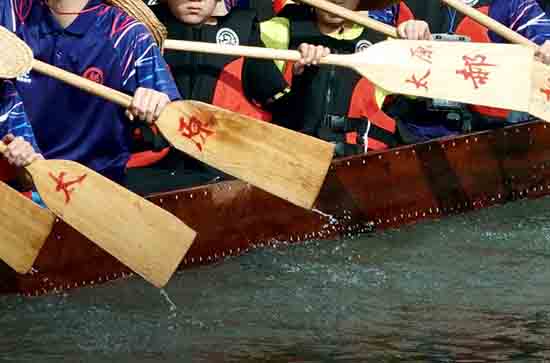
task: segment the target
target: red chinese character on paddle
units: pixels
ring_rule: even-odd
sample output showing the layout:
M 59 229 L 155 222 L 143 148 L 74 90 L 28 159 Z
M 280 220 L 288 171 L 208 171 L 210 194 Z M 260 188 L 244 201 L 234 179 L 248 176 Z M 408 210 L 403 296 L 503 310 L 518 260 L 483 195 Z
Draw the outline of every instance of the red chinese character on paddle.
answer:
M 411 78 L 406 80 L 406 83 L 410 83 L 415 85 L 417 89 L 424 88 L 427 92 L 428 90 L 428 82 L 427 80 L 431 73 L 431 70 L 428 70 L 425 75 L 421 78 L 417 79 L 415 74 L 412 75 Z
M 460 74 L 464 76 L 464 80 L 472 79 L 473 84 L 475 89 L 478 89 L 480 85 L 484 85 L 488 81 L 488 77 L 491 73 L 486 70 L 482 67 L 492 67 L 497 65 L 486 63 L 486 56 L 482 55 L 477 55 L 473 57 L 463 56 L 465 69 L 456 71 L 456 74 Z
M 432 62 L 432 57 L 433 51 L 431 46 L 425 46 L 427 47 L 422 46 L 418 46 L 416 49 L 410 48 L 410 52 L 412 57 L 415 57 L 429 64 L 433 63 Z
M 540 92 L 544 94 L 546 97 L 546 101 L 549 102 L 550 102 L 550 88 L 549 90 L 548 86 L 550 83 L 550 79 L 547 79 L 547 88 L 540 88 Z
M 207 128 L 199 119 L 194 116 L 192 116 L 188 123 L 184 117 L 180 118 L 180 126 L 179 130 L 181 133 L 181 135 L 193 141 L 199 150 L 202 151 L 202 146 L 205 142 L 208 137 L 214 134 L 214 131 Z M 200 142 L 193 138 L 199 135 Z
M 71 181 L 65 181 L 66 172 L 60 172 L 59 176 L 57 177 L 50 172 L 49 175 L 57 184 L 56 187 L 56 192 L 63 191 L 65 195 L 65 204 L 68 204 L 70 201 L 70 194 L 76 189 L 69 189 L 70 186 L 77 184 L 81 184 L 88 174 L 85 174 Z

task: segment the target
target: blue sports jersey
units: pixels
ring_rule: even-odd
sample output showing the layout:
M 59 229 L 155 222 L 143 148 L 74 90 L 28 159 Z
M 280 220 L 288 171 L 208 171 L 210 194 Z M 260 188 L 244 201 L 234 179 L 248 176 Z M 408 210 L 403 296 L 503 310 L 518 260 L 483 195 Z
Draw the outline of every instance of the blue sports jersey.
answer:
M 180 98 L 178 91 L 158 48 L 146 27 L 116 8 L 108 6 L 100 0 L 90 0 L 86 7 L 71 25 L 64 29 L 55 20 L 45 2 L 38 0 L 0 0 L 0 23 L 13 31 L 31 47 L 36 58 L 133 96 L 138 87 L 150 88 L 166 93 L 171 100 Z M 130 155 L 131 134 L 129 124 L 121 107 L 35 72 L 18 78 L 17 87 L 22 97 L 39 146 L 46 158 L 75 160 L 117 181 L 123 181 L 125 166 Z
M 373 19 L 384 23 L 388 25 L 395 26 L 399 15 L 399 5 L 393 5 L 384 9 L 376 10 L 369 11 L 369 16 Z
M 10 133 L 17 137 L 22 137 L 32 145 L 35 151 L 39 152 L 31 126 L 24 110 L 22 98 L 21 100 L 12 81 L 4 80 L 0 80 L 0 139 Z
M 550 38 L 550 18 L 541 7 L 537 0 L 493 0 L 490 9 L 489 15 L 494 19 L 498 21 L 532 41 L 540 45 Z M 504 44 L 505 40 L 496 34 L 490 31 L 489 35 L 494 42 L 500 42 Z

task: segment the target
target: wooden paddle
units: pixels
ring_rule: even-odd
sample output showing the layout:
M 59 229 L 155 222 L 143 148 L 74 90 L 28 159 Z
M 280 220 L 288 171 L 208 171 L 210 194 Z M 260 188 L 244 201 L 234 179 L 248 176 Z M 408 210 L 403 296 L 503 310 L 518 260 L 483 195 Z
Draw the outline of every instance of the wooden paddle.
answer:
M 530 96 L 529 106 L 527 111 L 531 114 L 544 120 L 549 121 L 550 111 L 550 67 L 540 62 L 536 61 L 531 63 L 533 68 L 532 70 Z M 511 43 L 518 44 L 534 49 L 538 47 L 535 43 L 474 8 L 465 4 L 459 0 L 440 0 L 444 3 L 453 8 L 499 35 Z
M 156 286 L 161 287 L 165 285 L 179 264 L 194 240 L 196 233 L 173 215 L 97 173 L 73 161 L 59 160 L 38 160 L 25 167 L 32 177 L 36 188 L 47 207 L 74 228 Z M 0 153 L 4 153 L 7 147 L 0 141 Z M 21 234 L 28 233 L 24 228 L 13 232 Z
M 330 143 L 284 128 L 247 117 L 216 107 L 197 102 L 185 101 L 177 101 L 167 106 L 156 123 L 163 136 L 176 148 L 214 167 L 304 208 L 311 209 L 318 195 L 333 157 L 334 145 Z M 132 98 L 125 94 L 88 80 L 37 60 L 32 60 L 32 68 L 36 71 L 62 81 L 127 108 L 131 105 Z M 5 54 L 10 54 L 8 47 Z
M 357 24 L 364 26 L 393 38 L 398 38 L 398 34 L 396 28 L 373 19 L 356 11 L 353 11 L 326 0 L 298 0 L 298 1 L 316 8 L 341 17 L 342 18 Z M 379 2 L 369 9 L 377 9 L 389 6 L 396 1 L 377 1 Z M 363 1 L 369 6 L 368 0 Z
M 391 40 L 378 43 L 359 53 L 348 55 L 329 55 L 321 60 L 321 64 L 329 64 L 351 68 L 389 92 L 425 97 L 445 99 L 460 102 L 512 109 L 520 111 L 528 111 L 530 106 L 529 96 L 531 84 L 531 77 L 536 67 L 533 57 L 533 50 L 517 45 Z M 260 58 L 296 61 L 300 59 L 300 52 L 294 51 L 238 46 L 222 46 L 217 44 L 167 40 L 164 46 L 168 49 Z M 545 119 L 550 120 L 550 115 L 545 115 Z
M 31 49 L 21 42 L 16 35 L 2 28 L 0 32 L 0 49 L 4 50 L 11 49 L 13 50 L 9 57 L 4 54 L 0 59 L 0 79 L 11 79 L 30 71 L 33 57 Z
M 55 217 L 47 210 L 43 209 L 5 184 L 0 181 L 0 201 L 1 205 L 0 212 L 0 258 L 16 271 L 20 273 L 27 273 L 31 268 L 42 246 L 46 240 L 51 230 Z M 0 57 L 0 78 L 14 78 L 30 70 L 29 63 L 32 58 L 32 52 L 25 46 L 18 45 L 18 39 L 14 34 L 7 32 L 0 32 L 0 49 L 7 49 L 11 44 L 15 43 L 16 48 L 11 57 Z
M 0 258 L 16 271 L 19 273 L 27 273 L 31 269 L 36 258 L 41 248 L 50 234 L 55 218 L 55 216 L 48 210 L 40 207 L 29 199 L 25 197 L 5 184 L 0 181 Z

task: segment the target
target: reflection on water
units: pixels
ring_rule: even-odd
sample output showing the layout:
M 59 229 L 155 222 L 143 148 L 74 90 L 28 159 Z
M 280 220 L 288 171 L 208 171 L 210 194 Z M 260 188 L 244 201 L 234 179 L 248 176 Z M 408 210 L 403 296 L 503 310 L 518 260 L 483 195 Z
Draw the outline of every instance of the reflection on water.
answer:
M 550 199 L 517 203 L 443 220 L 341 241 L 324 242 L 312 241 L 304 245 L 260 250 L 243 257 L 230 259 L 222 264 L 178 273 L 163 293 L 136 279 L 39 298 L 2 297 L 0 360 L 18 362 L 72 361 L 93 362 L 363 362 L 474 362 L 495 361 L 550 362 Z

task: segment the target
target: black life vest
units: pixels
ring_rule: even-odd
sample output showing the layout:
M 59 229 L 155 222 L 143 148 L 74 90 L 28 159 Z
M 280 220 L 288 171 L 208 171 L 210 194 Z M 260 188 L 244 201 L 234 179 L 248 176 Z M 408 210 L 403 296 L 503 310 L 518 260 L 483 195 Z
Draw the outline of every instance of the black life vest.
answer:
M 548 0 L 538 0 L 539 3 L 541 7 L 546 13 L 550 14 L 550 1 Z
M 166 50 L 165 58 L 175 79 L 179 90 L 184 98 L 202 101 L 213 104 L 232 111 L 266 121 L 272 120 L 270 114 L 248 100 L 245 95 L 243 84 L 243 67 L 244 61 L 242 57 L 173 51 Z M 169 39 L 197 41 L 222 44 L 239 45 L 249 45 L 254 25 L 256 21 L 256 13 L 252 10 L 232 10 L 227 16 L 218 18 L 218 24 L 214 26 L 208 26 L 194 27 L 183 24 L 174 17 L 166 6 L 160 4 L 157 14 L 160 20 L 167 26 Z
M 382 150 L 396 145 L 395 133 L 396 129 L 395 121 L 381 111 L 376 102 L 375 89 L 374 85 L 351 69 L 333 66 L 324 66 L 320 67 L 308 67 L 302 76 L 296 78 L 297 82 L 293 81 L 292 90 L 296 98 L 300 99 L 302 110 L 293 113 L 302 123 L 301 131 L 337 144 L 337 154 L 340 146 L 343 150 L 338 154 L 343 155 L 363 152 L 365 148 L 372 150 Z M 284 8 L 284 13 L 290 20 L 290 49 L 296 49 L 302 42 L 329 47 L 332 53 L 351 54 L 360 51 L 374 43 L 384 40 L 384 36 L 365 28 L 357 38 L 350 40 L 340 40 L 320 33 L 313 15 L 305 18 L 302 6 L 295 8 L 300 12 L 298 17 L 289 16 L 291 4 Z

